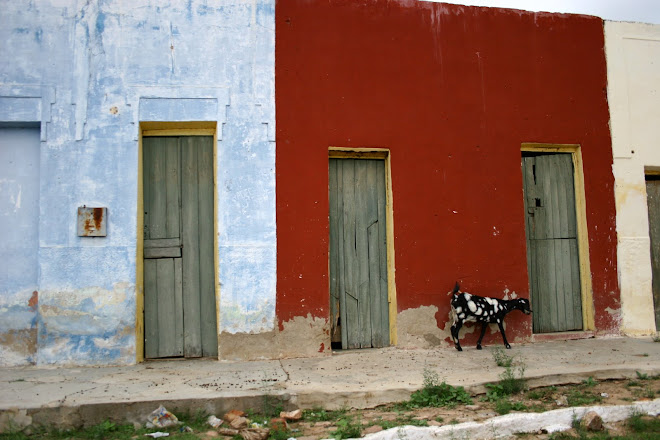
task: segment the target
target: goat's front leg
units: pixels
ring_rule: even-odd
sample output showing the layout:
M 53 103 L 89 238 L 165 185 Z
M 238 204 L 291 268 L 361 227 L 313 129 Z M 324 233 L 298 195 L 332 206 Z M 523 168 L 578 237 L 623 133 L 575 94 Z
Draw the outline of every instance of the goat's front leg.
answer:
M 486 331 L 486 329 L 488 325 L 488 323 L 484 321 L 482 324 L 480 335 L 478 340 L 476 348 L 479 350 L 483 349 L 482 348 L 481 343 Z
M 453 341 L 455 345 L 455 347 L 458 351 L 462 351 L 462 349 L 460 345 L 459 336 L 459 331 L 463 323 L 461 320 L 457 320 L 451 327 L 451 333 Z
M 511 347 L 507 340 L 505 333 L 505 331 L 501 320 L 499 321 L 498 322 L 499 330 L 500 330 L 503 340 L 504 344 L 507 349 L 511 349 Z

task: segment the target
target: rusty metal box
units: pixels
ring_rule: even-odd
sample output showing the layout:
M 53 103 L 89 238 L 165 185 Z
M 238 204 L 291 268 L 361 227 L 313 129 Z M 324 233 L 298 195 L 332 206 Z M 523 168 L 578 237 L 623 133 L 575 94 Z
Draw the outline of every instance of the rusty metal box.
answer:
M 78 208 L 77 223 L 77 236 L 98 237 L 103 237 L 107 235 L 107 208 L 103 207 L 88 207 L 84 206 Z

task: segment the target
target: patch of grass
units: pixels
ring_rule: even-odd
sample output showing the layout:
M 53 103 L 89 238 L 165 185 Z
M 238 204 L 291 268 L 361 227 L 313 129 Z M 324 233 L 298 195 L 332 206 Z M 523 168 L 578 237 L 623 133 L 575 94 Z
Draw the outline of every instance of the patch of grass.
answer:
M 108 420 L 88 428 L 67 430 L 39 427 L 32 427 L 28 428 L 27 432 L 15 432 L 0 434 L 0 440 L 55 440 L 59 439 L 92 440 L 107 440 L 105 439 L 129 440 L 136 436 L 142 435 L 151 431 L 144 429 L 136 430 L 133 425 L 117 424 L 111 421 Z
M 644 373 L 640 373 L 639 371 L 636 371 L 637 378 L 640 380 L 649 380 L 649 378 L 648 374 Z
M 506 397 L 523 392 L 527 389 L 526 381 L 524 378 L 525 365 L 521 362 L 519 365 L 506 367 L 504 371 L 499 376 L 500 379 L 498 383 L 492 384 L 486 384 L 487 392 L 484 400 L 492 402 L 496 402 Z
M 352 438 L 358 438 L 362 436 L 362 425 L 360 419 L 356 420 L 352 417 L 348 416 L 344 416 L 336 421 L 337 429 L 330 434 L 337 440 L 340 440 Z
M 554 401 L 553 395 L 557 390 L 556 386 L 553 385 L 548 387 L 539 388 L 532 390 L 527 393 L 527 398 L 533 400 L 541 400 L 545 402 L 550 402 Z
M 634 412 L 625 422 L 627 428 L 636 433 L 660 433 L 660 419 L 645 416 L 640 413 Z
M 598 394 L 578 389 L 572 389 L 566 394 L 568 406 L 574 407 L 575 406 L 587 406 L 602 401 L 602 397 Z
M 547 387 L 531 390 L 527 393 L 527 398 L 533 400 L 537 400 L 546 401 L 550 402 L 554 400 L 553 397 L 553 393 L 557 391 L 557 389 L 554 385 L 550 387 Z
M 425 368 L 423 372 L 423 388 L 412 393 L 409 401 L 396 404 L 394 409 L 400 409 L 407 410 L 426 407 L 453 407 L 459 404 L 471 404 L 472 400 L 469 394 L 462 386 L 455 387 L 450 385 L 443 381 L 441 382 L 436 372 L 429 370 Z
M 537 413 L 541 413 L 546 411 L 546 407 L 542 405 L 538 404 L 532 404 L 534 405 L 530 405 L 527 409 L 531 412 Z
M 278 428 L 270 429 L 268 438 L 274 440 L 286 440 L 291 437 L 292 437 L 292 431 L 289 429 L 284 428 L 280 427 L 276 427 Z
M 652 337 L 653 342 L 660 342 L 660 334 L 657 334 Z
M 398 417 L 394 420 L 380 420 L 374 423 L 374 425 L 378 425 L 385 429 L 389 429 L 394 427 L 405 426 L 428 426 L 428 420 L 420 420 L 414 419 L 412 415 L 403 415 Z
M 643 398 L 654 399 L 656 393 L 653 389 L 648 386 L 641 388 L 641 385 L 640 388 L 636 388 L 632 390 L 631 391 L 633 395 L 637 398 Z
M 281 401 L 276 397 L 269 394 L 265 394 L 262 398 L 262 403 L 261 412 L 264 416 L 268 418 L 279 417 L 279 413 L 283 411 L 283 406 Z
M 426 387 L 413 393 L 409 402 L 412 408 L 431 407 L 453 407 L 460 403 L 463 404 L 471 404 L 472 400 L 470 396 L 463 387 L 454 387 L 444 382 L 437 385 Z
M 191 413 L 190 411 L 183 413 L 179 416 L 177 416 L 179 420 L 182 424 L 181 426 L 188 426 L 195 431 L 204 429 L 205 430 L 209 428 L 207 421 L 210 414 L 202 409 L 199 409 Z
M 316 407 L 310 410 L 304 410 L 302 419 L 309 422 L 315 422 L 332 421 L 342 417 L 349 411 L 344 408 L 339 410 L 331 411 L 326 411 L 325 409 Z
M 502 415 L 510 413 L 512 411 L 525 411 L 529 408 L 521 402 L 513 402 L 506 398 L 502 398 L 495 402 L 495 410 L 498 414 Z
M 590 376 L 588 379 L 582 381 L 581 384 L 586 387 L 593 387 L 597 385 L 599 383 L 594 378 Z

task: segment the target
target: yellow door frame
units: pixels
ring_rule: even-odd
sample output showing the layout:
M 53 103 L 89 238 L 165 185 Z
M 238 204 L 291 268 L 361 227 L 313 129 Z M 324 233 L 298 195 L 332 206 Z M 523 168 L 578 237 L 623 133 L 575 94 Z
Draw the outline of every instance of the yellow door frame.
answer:
M 218 334 L 219 318 L 219 310 L 218 306 L 220 295 L 218 255 L 217 206 L 218 197 L 217 190 L 217 123 L 212 121 L 160 122 L 151 121 L 147 122 L 140 122 L 138 142 L 138 174 L 137 215 L 136 274 L 136 324 L 135 328 L 136 346 L 136 362 L 144 362 L 144 264 L 143 260 L 144 242 L 144 237 L 143 160 L 143 137 L 172 136 L 213 136 L 213 161 L 214 241 L 214 270 L 216 305 L 216 335 Z
M 391 172 L 391 154 L 388 149 L 380 148 L 357 148 L 329 147 L 329 159 L 339 159 L 343 158 L 356 159 L 379 159 L 385 161 L 386 214 L 387 222 L 386 226 L 387 254 L 387 274 L 388 288 L 389 320 L 390 346 L 396 346 L 398 341 L 397 332 L 397 303 L 395 277 L 395 266 L 393 212 L 392 179 Z M 330 262 L 328 258 L 328 273 Z
M 595 331 L 593 292 L 590 267 L 589 248 L 584 181 L 584 173 L 580 144 L 521 143 L 521 152 L 548 153 L 571 153 L 573 167 L 576 217 L 578 242 L 579 267 L 581 290 L 583 331 Z

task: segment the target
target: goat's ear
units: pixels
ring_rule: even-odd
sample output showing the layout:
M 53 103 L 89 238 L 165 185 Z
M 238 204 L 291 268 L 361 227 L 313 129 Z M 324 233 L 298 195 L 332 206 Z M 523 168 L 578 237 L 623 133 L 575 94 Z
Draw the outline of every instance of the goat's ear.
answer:
M 455 286 L 452 292 L 453 293 L 458 293 L 459 291 L 459 283 L 457 282 L 456 281 Z

